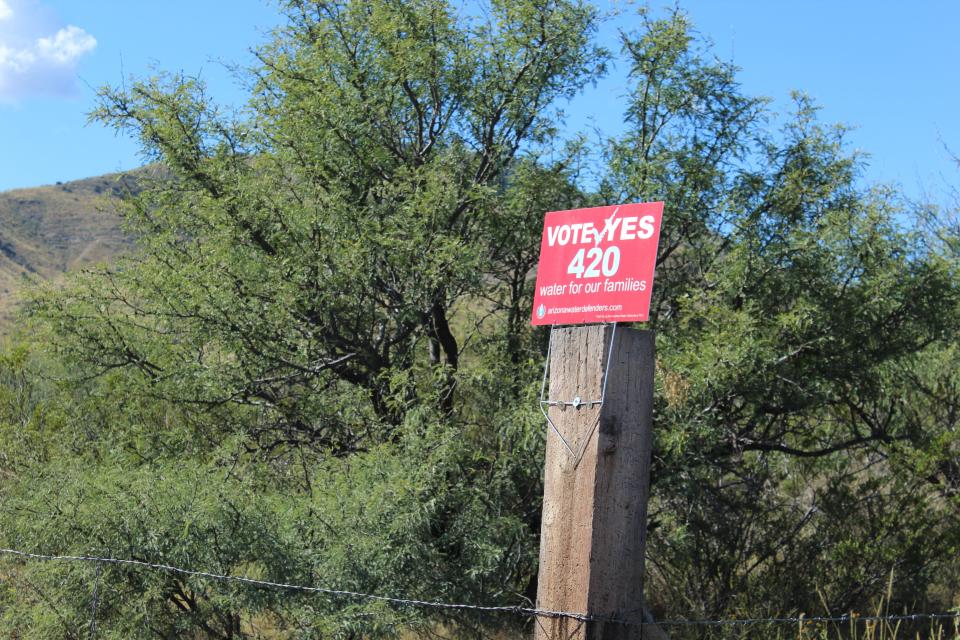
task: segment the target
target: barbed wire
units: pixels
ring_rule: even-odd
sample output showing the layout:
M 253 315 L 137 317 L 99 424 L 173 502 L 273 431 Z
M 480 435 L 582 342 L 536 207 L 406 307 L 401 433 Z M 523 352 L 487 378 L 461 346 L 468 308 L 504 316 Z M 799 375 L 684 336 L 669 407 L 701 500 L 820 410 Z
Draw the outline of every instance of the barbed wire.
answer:
M 85 555 L 50 555 L 0 547 L 0 554 L 27 560 L 95 563 L 98 567 L 98 574 L 103 565 L 127 566 L 225 582 L 231 582 L 257 587 L 383 602 L 400 606 L 519 615 L 537 618 L 565 618 L 583 622 L 599 622 L 628 625 L 671 626 L 748 626 L 788 624 L 810 624 L 929 621 L 946 620 L 960 620 L 960 612 L 866 615 L 851 613 L 823 616 L 802 616 L 711 620 L 703 619 L 626 620 L 605 616 L 518 606 L 491 606 L 402 598 L 338 589 L 294 584 L 178 567 L 172 565 L 131 559 Z
M 0 554 L 34 560 L 97 563 L 136 567 L 226 582 L 233 582 L 258 587 L 379 601 L 397 605 L 456 610 L 472 610 L 493 613 L 510 613 L 530 616 L 563 617 L 586 621 L 591 620 L 590 616 L 577 613 L 542 610 L 517 606 L 489 606 L 400 598 L 345 590 L 256 579 L 244 576 L 230 575 L 200 570 L 182 568 L 166 564 L 130 559 L 84 555 L 47 555 L 0 547 Z

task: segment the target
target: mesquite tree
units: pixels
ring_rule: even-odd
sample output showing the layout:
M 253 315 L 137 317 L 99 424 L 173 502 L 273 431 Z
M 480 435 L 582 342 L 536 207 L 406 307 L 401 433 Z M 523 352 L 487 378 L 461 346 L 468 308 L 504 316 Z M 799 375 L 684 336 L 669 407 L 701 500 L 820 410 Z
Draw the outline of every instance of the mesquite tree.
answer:
M 960 325 L 956 228 L 940 218 L 914 229 L 893 190 L 864 187 L 840 129 L 822 125 L 810 100 L 798 94 L 793 113 L 776 120 L 763 100 L 743 94 L 733 66 L 713 58 L 680 11 L 658 18 L 644 11 L 621 39 L 621 62 L 630 70 L 624 133 L 594 149 L 557 129 L 561 103 L 601 72 L 610 55 L 596 43 L 597 10 L 576 1 L 498 1 L 457 9 L 443 0 L 343 2 L 289 0 L 282 5 L 288 19 L 250 72 L 248 108 L 225 114 L 189 78 L 165 76 L 103 91 L 95 117 L 139 138 L 154 168 L 123 207 L 138 249 L 127 258 L 36 293 L 31 305 L 36 339 L 0 357 L 0 543 L 45 551 L 110 554 L 273 580 L 424 599 L 514 605 L 535 594 L 544 429 L 536 403 L 547 332 L 529 328 L 531 283 L 545 210 L 662 198 L 666 204 L 650 325 L 658 334 L 654 472 L 650 518 L 648 599 L 658 614 L 687 618 L 837 612 L 874 605 L 894 573 L 893 606 L 940 606 L 953 595 L 960 525 L 957 521 L 958 336 Z M 496 627 L 521 628 L 522 620 L 300 596 L 114 567 L 101 574 L 100 632 L 106 637 L 388 637 L 451 623 L 459 636 L 485 637 Z M 89 622 L 91 569 L 3 565 L 10 588 L 0 590 L 0 623 L 26 637 L 78 637 Z M 577 174 L 590 160 L 594 182 Z

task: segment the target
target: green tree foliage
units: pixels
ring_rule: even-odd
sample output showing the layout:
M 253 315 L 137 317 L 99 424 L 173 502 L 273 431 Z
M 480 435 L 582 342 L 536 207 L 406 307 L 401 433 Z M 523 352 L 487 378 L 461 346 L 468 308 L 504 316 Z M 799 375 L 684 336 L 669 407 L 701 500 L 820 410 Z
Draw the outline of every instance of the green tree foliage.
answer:
M 592 10 L 569 3 L 493 3 L 490 19 L 464 28 L 443 2 L 291 3 L 285 8 L 291 21 L 274 44 L 260 51 L 262 66 L 255 72 L 251 119 L 225 122 L 208 103 L 199 84 L 182 78 L 150 80 L 123 92 L 107 91 L 95 117 L 140 136 L 147 153 L 170 169 L 175 185 L 160 185 L 132 206 L 128 221 L 143 245 L 138 259 L 89 284 L 90 292 L 59 303 L 87 339 L 76 344 L 101 368 L 136 366 L 154 393 L 178 402 L 255 407 L 258 447 L 300 442 L 344 453 L 387 438 L 423 393 L 434 392 L 447 410 L 453 405 L 450 374 L 418 385 L 421 347 L 429 342 L 429 364 L 458 370 L 461 347 L 450 326 L 451 309 L 461 300 L 490 288 L 488 277 L 502 270 L 490 229 L 504 227 L 500 188 L 522 148 L 542 143 L 551 130 L 549 104 L 578 90 L 600 63 L 600 53 L 588 43 L 595 20 Z M 143 316 L 148 322 L 114 321 L 118 317 Z
M 527 326 L 543 211 L 617 202 L 662 199 L 667 203 L 651 318 L 658 342 L 655 464 L 648 555 L 648 603 L 659 616 L 688 617 L 840 612 L 871 606 L 895 576 L 892 607 L 948 607 L 956 585 L 958 466 L 960 292 L 955 230 L 946 218 L 908 225 L 909 209 L 890 188 L 864 188 L 840 129 L 822 125 L 810 100 L 797 94 L 793 113 L 777 120 L 764 101 L 742 94 L 732 65 L 714 59 L 679 11 L 659 18 L 641 11 L 636 31 L 622 34 L 622 57 L 630 69 L 626 133 L 601 148 L 605 161 L 595 190 L 577 180 L 585 147 L 558 134 L 558 107 L 602 71 L 609 55 L 594 42 L 597 10 L 572 1 L 490 2 L 473 13 L 439 1 L 289 2 L 282 4 L 288 19 L 250 73 L 250 108 L 234 115 L 218 111 L 195 80 L 168 75 L 105 91 L 94 117 L 136 137 L 163 172 L 124 208 L 138 251 L 117 264 L 79 274 L 68 286 L 37 292 L 31 304 L 34 338 L 4 353 L 0 367 L 0 543 L 38 551 L 107 554 L 271 580 L 422 599 L 513 605 L 535 594 L 544 434 L 536 399 L 546 334 Z M 0 560 L 0 620 L 14 635 L 80 638 L 89 624 L 92 584 L 99 585 L 99 637 L 322 638 L 394 637 L 452 627 L 458 637 L 485 637 L 502 628 L 521 633 L 521 620 L 276 591 L 115 566 L 27 564 Z
M 916 476 L 890 478 L 892 455 L 932 427 L 910 404 L 911 376 L 932 351 L 955 342 L 957 333 L 957 262 L 927 247 L 920 234 L 904 228 L 896 194 L 886 189 L 865 190 L 858 185 L 859 160 L 845 152 L 842 128 L 824 128 L 808 98 L 797 94 L 795 111 L 780 131 L 769 131 L 762 103 L 741 96 L 731 67 L 699 51 L 682 16 L 667 20 L 649 20 L 639 38 L 625 38 L 637 84 L 628 112 L 635 129 L 612 147 L 607 199 L 663 199 L 672 204 L 659 258 L 655 304 L 661 386 L 656 481 L 651 559 L 668 607 L 678 614 L 710 616 L 732 613 L 840 610 L 864 606 L 893 569 L 898 574 L 904 602 L 917 607 L 937 557 L 949 553 L 956 541 L 932 505 L 938 502 Z M 956 368 L 942 370 L 955 379 Z

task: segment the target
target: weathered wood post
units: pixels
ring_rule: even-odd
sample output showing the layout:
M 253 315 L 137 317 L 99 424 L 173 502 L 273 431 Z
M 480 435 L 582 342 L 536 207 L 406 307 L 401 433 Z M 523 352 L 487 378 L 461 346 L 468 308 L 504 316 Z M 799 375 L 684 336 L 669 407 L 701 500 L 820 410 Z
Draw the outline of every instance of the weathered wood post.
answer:
M 552 426 L 548 429 L 537 608 L 578 613 L 636 623 L 642 622 L 645 535 L 652 439 L 652 411 L 654 376 L 654 333 L 609 325 L 562 327 L 551 332 L 550 371 L 547 412 Z M 535 640 L 664 638 L 664 634 L 655 626 L 541 617 L 535 625 Z

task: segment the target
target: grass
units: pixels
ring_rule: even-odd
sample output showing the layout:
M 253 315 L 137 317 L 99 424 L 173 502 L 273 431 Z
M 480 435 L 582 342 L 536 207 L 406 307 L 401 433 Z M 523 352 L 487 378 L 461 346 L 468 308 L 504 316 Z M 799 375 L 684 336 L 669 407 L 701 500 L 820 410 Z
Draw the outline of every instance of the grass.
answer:
M 137 189 L 136 174 L 109 174 L 104 176 L 40 187 L 0 192 L 0 334 L 8 330 L 24 289 L 33 283 L 57 278 L 68 272 L 91 264 L 109 261 L 130 249 L 130 241 L 121 231 L 120 219 L 115 210 L 116 198 Z

